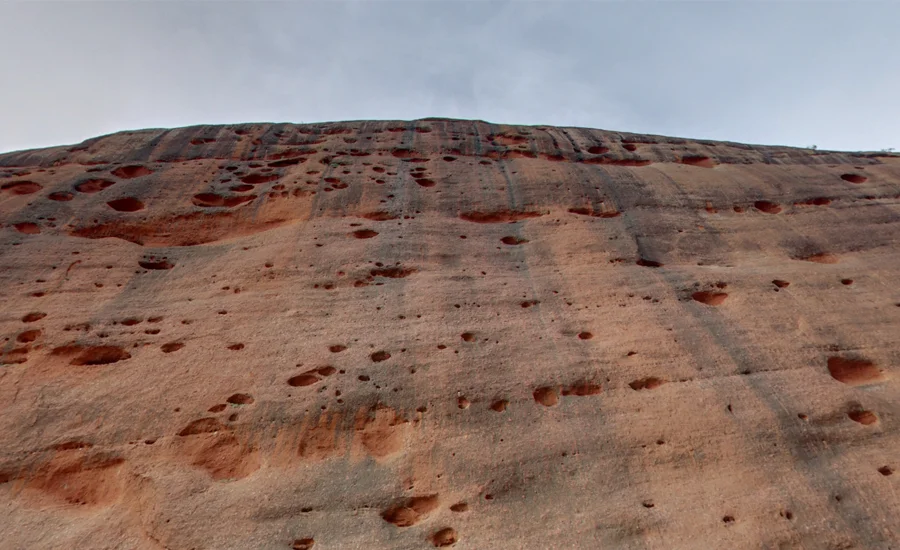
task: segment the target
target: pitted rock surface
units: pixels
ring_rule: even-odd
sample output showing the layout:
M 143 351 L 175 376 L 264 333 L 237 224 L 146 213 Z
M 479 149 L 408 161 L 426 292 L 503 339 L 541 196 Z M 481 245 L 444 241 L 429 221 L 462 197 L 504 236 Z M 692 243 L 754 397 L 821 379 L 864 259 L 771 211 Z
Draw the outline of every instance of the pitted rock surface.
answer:
M 285 549 L 296 548 L 888 548 L 900 545 L 900 430 L 900 157 L 891 154 L 826 152 L 571 128 L 507 126 L 475 121 L 430 119 L 414 121 L 216 126 L 123 132 L 64 147 L 0 154 L 0 400 L 1 546 L 10 548 Z

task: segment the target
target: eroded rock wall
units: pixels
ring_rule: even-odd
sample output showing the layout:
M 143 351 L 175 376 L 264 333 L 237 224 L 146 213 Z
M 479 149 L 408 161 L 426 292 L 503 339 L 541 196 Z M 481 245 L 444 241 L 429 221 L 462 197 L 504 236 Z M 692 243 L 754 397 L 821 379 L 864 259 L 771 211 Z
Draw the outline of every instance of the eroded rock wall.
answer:
M 667 138 L 588 129 L 504 126 L 473 121 L 423 120 L 310 125 L 264 124 L 124 132 L 65 147 L 0 155 L 0 337 L 0 503 L 0 546 L 12 548 L 618 548 L 888 548 L 898 545 L 900 306 L 900 158 Z

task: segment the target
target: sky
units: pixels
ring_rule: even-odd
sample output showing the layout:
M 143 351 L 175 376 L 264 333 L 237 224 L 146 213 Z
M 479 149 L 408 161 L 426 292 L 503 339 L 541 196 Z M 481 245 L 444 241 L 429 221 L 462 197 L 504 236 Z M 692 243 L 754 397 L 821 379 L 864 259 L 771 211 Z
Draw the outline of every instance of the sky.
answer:
M 15 2 L 0 0 L 0 152 L 75 143 L 90 137 L 130 129 L 247 122 L 312 122 L 373 119 L 460 118 L 510 124 L 574 126 L 684 137 L 841 150 L 879 150 L 900 147 L 900 1 L 672 1 L 388 0 L 259 2 L 195 1 Z

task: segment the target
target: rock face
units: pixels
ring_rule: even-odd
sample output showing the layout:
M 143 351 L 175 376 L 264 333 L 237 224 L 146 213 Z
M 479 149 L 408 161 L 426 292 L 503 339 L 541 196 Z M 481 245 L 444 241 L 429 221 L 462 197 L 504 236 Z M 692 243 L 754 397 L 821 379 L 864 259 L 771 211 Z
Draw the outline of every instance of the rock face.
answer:
M 883 154 L 851 154 L 687 140 L 574 128 L 522 127 L 431 119 L 412 122 L 361 122 L 312 125 L 267 124 L 124 132 L 65 147 L 0 155 L 0 276 L 2 280 L 0 414 L 0 546 L 9 548 L 568 548 L 886 548 L 900 544 L 900 430 L 900 157 Z

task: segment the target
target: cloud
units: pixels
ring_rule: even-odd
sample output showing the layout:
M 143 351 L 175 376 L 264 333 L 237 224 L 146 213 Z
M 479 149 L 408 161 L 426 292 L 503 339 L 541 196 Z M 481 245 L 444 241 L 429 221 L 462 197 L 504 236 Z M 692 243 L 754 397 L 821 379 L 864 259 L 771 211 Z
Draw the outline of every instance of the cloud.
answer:
M 900 121 L 900 61 L 893 55 L 900 43 L 892 24 L 900 19 L 900 3 L 726 2 L 357 2 L 235 3 L 0 3 L 0 129 L 0 151 L 77 142 L 95 135 L 133 128 L 264 121 L 297 122 L 370 119 L 407 119 L 431 116 L 480 119 L 506 123 L 568 125 L 723 140 L 843 149 L 900 148 L 896 130 Z

